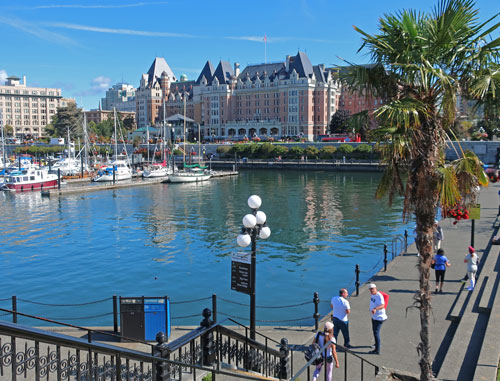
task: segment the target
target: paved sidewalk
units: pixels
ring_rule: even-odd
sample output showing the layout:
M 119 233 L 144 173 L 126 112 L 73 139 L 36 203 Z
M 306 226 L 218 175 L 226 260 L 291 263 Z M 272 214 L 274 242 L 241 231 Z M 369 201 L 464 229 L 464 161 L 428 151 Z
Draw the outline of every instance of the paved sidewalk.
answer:
M 389 318 L 383 325 L 381 331 L 381 355 L 368 354 L 374 342 L 371 326 L 369 307 L 369 291 L 365 284 L 360 290 L 359 296 L 349 296 L 351 306 L 350 325 L 351 344 L 354 346 L 353 351 L 378 365 L 419 374 L 417 347 L 419 341 L 420 321 L 418 309 L 413 308 L 413 297 L 418 288 L 417 256 L 415 246 L 411 244 L 406 255 L 398 257 L 388 264 L 387 272 L 381 271 L 372 278 L 379 290 L 390 294 L 387 313 Z M 456 328 L 456 324 L 447 319 L 463 283 L 461 281 L 466 272 L 466 265 L 463 260 L 471 241 L 471 220 L 461 221 L 454 226 L 449 218 L 440 222 L 444 232 L 443 248 L 452 265 L 447 270 L 442 294 L 432 295 L 431 336 L 431 348 L 435 371 L 438 370 L 445 356 L 453 334 Z M 491 184 L 480 193 L 481 219 L 475 222 L 474 246 L 480 258 L 493 233 L 493 225 L 496 219 L 498 210 L 498 184 Z M 431 288 L 435 289 L 435 272 L 431 270 Z M 344 344 L 340 333 L 339 344 Z M 455 364 L 460 367 L 462 362 Z

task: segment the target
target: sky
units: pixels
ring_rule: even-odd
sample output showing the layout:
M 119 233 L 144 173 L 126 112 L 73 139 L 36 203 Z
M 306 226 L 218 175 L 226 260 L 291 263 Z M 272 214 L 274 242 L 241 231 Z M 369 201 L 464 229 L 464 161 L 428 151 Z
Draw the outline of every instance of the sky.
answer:
M 215 67 L 220 60 L 240 63 L 241 70 L 248 64 L 285 61 L 286 55 L 295 55 L 299 50 L 307 53 L 312 64 L 339 65 L 345 62 L 365 63 L 370 60 L 366 53 L 358 53 L 362 37 L 351 27 L 355 25 L 368 33 L 376 33 L 379 16 L 406 8 L 412 8 L 422 11 L 431 11 L 436 4 L 436 0 L 366 0 L 350 1 L 328 0 L 207 1 L 191 0 L 150 1 L 133 0 L 0 0 L 0 84 L 9 76 L 27 77 L 27 86 L 53 87 L 61 88 L 63 97 L 76 99 L 78 106 L 87 109 L 95 109 L 109 87 L 122 81 L 138 87 L 142 73 L 146 73 L 155 57 L 164 57 L 178 79 L 182 73 L 195 80 L 208 59 Z M 476 0 L 480 19 L 485 20 L 500 11 L 500 0 Z

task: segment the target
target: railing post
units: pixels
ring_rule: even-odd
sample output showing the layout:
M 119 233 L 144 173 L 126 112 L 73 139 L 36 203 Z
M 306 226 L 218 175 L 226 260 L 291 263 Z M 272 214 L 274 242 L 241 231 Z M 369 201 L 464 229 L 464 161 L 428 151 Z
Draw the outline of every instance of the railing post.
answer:
M 288 342 L 286 338 L 282 338 L 280 344 L 280 365 L 279 372 L 277 376 L 280 379 L 288 379 L 291 377 L 290 356 L 290 351 L 288 346 Z
M 169 352 L 167 346 L 167 338 L 163 332 L 157 332 L 156 339 L 157 343 L 153 349 L 153 356 L 158 357 L 169 360 Z M 154 381 L 166 381 L 170 380 L 170 368 L 168 363 L 163 361 L 157 361 L 155 366 L 156 370 L 156 377 Z
M 388 245 L 384 244 L 384 272 L 388 271 L 387 270 L 387 255 L 388 249 L 387 251 L 387 246 Z
M 114 329 L 114 333 L 118 333 L 118 312 L 117 303 L 117 295 L 113 295 L 113 317 Z
M 315 329 L 317 332 L 319 325 L 319 318 L 320 316 L 318 310 L 320 300 L 319 299 L 318 292 L 314 292 L 313 300 L 314 306 L 314 314 L 313 316 L 315 320 Z
M 405 254 L 407 254 L 408 244 L 408 233 L 407 229 L 405 229 L 404 234 L 404 239 L 405 251 L 404 249 Z
M 17 323 L 18 322 L 17 318 L 17 314 L 15 313 L 17 310 L 17 298 L 14 294 L 14 296 L 12 296 L 12 311 L 14 311 L 12 318 L 13 319 L 13 323 Z
M 60 169 L 59 167 L 57 171 L 58 181 L 58 190 L 62 189 L 61 188 L 61 174 Z
M 212 366 L 216 357 L 215 344 L 213 335 L 213 331 L 209 331 L 201 336 L 202 358 L 202 365 L 207 366 Z M 210 309 L 206 308 L 203 311 L 202 316 L 205 318 L 201 321 L 200 326 L 205 328 L 209 328 L 213 325 L 213 321 L 210 318 L 212 314 Z
M 212 294 L 212 311 L 213 323 L 216 323 L 217 321 L 217 303 L 216 294 Z
M 116 167 L 118 166 L 114 165 L 113 166 L 113 185 L 115 185 L 116 175 Z
M 356 290 L 356 296 L 359 296 L 359 284 L 360 286 L 359 277 L 360 270 L 359 268 L 359 264 L 356 264 L 355 269 L 356 280 L 355 284 Z

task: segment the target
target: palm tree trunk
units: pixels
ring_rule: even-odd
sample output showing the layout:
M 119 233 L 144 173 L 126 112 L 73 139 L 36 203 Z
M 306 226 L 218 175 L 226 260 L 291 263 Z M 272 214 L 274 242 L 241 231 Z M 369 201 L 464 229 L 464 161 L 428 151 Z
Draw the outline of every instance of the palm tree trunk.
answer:
M 438 203 L 437 182 L 435 167 L 439 159 L 439 140 L 436 135 L 436 129 L 429 126 L 422 131 L 422 138 L 419 142 L 417 160 L 413 160 L 410 179 L 411 183 L 410 196 L 414 199 L 417 238 L 420 256 L 418 264 L 419 276 L 419 292 L 415 296 L 415 304 L 419 307 L 421 328 L 420 333 L 420 342 L 417 348 L 420 358 L 419 363 L 421 371 L 420 381 L 433 380 L 432 368 L 430 319 L 431 307 L 430 266 L 433 255 L 433 228 L 435 217 L 435 209 Z

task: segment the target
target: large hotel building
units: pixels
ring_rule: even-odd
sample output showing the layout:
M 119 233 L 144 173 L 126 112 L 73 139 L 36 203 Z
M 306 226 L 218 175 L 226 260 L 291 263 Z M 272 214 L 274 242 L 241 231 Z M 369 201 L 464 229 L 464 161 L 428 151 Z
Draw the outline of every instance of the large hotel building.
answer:
M 137 123 L 139 127 L 161 123 L 164 108 L 167 116 L 184 113 L 184 104 L 186 104 L 186 116 L 200 124 L 202 133 L 206 138 L 231 139 L 259 136 L 275 137 L 292 136 L 301 136 L 311 141 L 315 136 L 327 133 L 329 121 L 338 108 L 341 91 L 341 84 L 324 65 L 312 65 L 307 55 L 301 51 L 294 56 L 287 56 L 284 62 L 250 65 L 241 71 L 238 62 L 233 65 L 222 60 L 215 68 L 208 60 L 196 81 L 188 81 L 184 78 L 177 80 L 171 69 L 163 58 L 156 58 L 147 74 L 142 75 L 140 86 L 136 91 Z
M 19 77 L 12 76 L 7 78 L 6 85 L 0 85 L 0 126 L 5 126 L 9 125 L 13 127 L 15 136 L 24 136 L 41 137 L 44 131 L 45 126 L 50 122 L 58 107 L 65 107 L 70 100 L 62 98 L 61 93 L 61 89 L 53 88 L 27 87 L 26 82 L 26 77 L 24 77 L 22 84 Z

